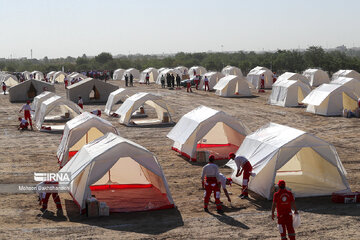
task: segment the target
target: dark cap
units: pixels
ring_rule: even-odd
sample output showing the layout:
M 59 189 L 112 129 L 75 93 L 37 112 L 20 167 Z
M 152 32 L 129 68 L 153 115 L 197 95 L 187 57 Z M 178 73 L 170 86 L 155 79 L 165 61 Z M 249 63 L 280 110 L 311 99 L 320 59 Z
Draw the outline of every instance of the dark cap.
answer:
M 215 160 L 215 156 L 214 155 L 210 155 L 209 157 L 209 161 L 212 162 Z
M 236 153 L 233 152 L 229 153 L 229 158 L 235 158 L 235 154 Z

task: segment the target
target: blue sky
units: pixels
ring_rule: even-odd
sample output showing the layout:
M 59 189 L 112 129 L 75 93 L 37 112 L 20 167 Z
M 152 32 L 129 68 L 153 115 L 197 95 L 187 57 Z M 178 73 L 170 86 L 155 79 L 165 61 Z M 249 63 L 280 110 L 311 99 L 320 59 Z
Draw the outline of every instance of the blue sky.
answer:
M 33 56 L 38 59 L 46 56 L 50 58 L 71 56 L 76 57 L 83 54 L 96 55 L 104 51 L 114 54 L 154 54 L 183 52 L 222 51 L 221 44 L 224 51 L 253 50 L 274 50 L 278 49 L 305 48 L 311 45 L 334 47 L 344 44 L 348 47 L 360 46 L 360 16 L 358 12 L 360 1 L 354 0 L 339 1 L 329 0 L 266 0 L 259 1 L 231 0 L 184 0 L 180 1 L 170 0 L 70 0 L 0 0 L 0 57 L 10 58 L 30 57 L 30 49 L 33 49 Z

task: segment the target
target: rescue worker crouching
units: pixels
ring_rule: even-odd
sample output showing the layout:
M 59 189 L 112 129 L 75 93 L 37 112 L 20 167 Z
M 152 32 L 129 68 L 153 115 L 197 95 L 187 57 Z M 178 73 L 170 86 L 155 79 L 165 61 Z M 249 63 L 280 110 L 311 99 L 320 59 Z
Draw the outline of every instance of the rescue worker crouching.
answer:
M 245 157 L 241 156 L 237 156 L 233 153 L 229 153 L 229 158 L 234 160 L 236 164 L 237 168 L 237 170 L 236 177 L 242 176 L 240 175 L 243 174 L 242 187 L 242 192 L 240 196 L 241 199 L 248 198 L 248 187 L 249 179 L 252 173 L 252 166 L 248 160 Z

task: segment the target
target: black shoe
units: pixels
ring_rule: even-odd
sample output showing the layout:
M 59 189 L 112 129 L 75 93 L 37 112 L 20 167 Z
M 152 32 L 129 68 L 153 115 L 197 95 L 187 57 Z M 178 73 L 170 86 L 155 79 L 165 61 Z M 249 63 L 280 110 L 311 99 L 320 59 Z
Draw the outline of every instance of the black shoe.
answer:
M 65 216 L 63 214 L 63 210 L 61 209 L 57 209 L 57 216 Z
M 46 213 L 47 209 L 41 208 L 40 211 L 44 213 L 45 211 Z
M 219 210 L 218 208 L 217 213 L 222 214 L 224 214 L 224 210 L 220 209 Z
M 243 195 L 239 198 L 244 199 L 248 199 L 249 197 L 245 195 Z
M 205 213 L 206 212 L 209 212 L 208 208 L 204 208 Z
M 239 196 L 240 198 L 244 198 L 242 197 L 245 195 L 241 194 Z

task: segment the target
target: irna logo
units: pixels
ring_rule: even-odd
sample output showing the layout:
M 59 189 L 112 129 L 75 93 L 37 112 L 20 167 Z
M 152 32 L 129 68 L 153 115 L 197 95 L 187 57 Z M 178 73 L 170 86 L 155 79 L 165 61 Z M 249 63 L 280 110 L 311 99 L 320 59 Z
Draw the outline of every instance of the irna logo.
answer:
M 34 176 L 34 180 L 38 182 L 48 181 L 65 182 L 70 182 L 70 172 L 52 173 L 36 173 L 35 171 Z

